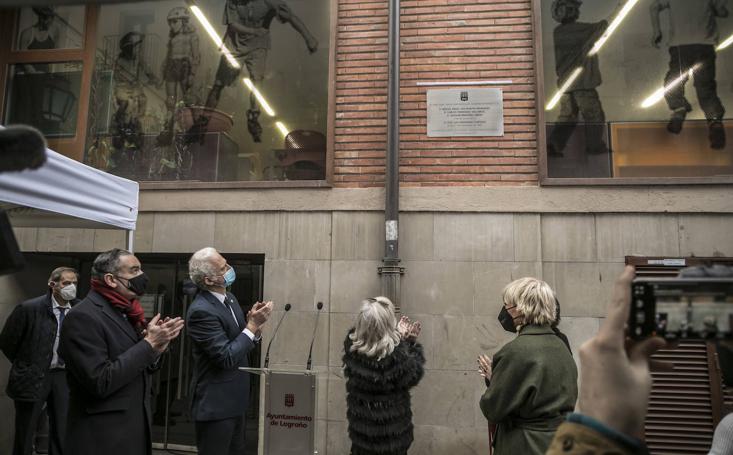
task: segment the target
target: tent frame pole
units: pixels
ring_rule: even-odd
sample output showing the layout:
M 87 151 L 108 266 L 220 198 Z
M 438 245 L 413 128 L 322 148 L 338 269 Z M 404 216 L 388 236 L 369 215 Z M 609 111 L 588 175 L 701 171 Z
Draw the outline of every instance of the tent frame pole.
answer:
M 132 230 L 126 230 L 126 249 L 131 252 L 134 252 L 134 231 Z

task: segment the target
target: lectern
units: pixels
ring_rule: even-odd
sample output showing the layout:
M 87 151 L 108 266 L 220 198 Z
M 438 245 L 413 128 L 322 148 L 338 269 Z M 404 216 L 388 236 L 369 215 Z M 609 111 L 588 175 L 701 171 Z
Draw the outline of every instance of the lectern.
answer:
M 260 376 L 260 397 L 258 451 L 258 455 L 298 455 L 317 454 L 315 443 L 317 376 L 314 370 L 275 370 L 267 368 L 247 368 L 243 367 L 239 369 Z

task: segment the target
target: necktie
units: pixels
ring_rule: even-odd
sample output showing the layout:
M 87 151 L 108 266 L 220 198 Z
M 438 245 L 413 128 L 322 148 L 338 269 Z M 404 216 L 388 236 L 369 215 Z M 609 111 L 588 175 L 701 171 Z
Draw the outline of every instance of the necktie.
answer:
M 230 298 L 226 297 L 224 301 L 225 305 L 227 306 L 231 313 L 236 325 L 239 327 L 239 321 L 238 321 L 231 305 L 232 301 Z
M 58 306 L 59 313 L 58 330 L 59 335 L 61 333 L 60 332 L 65 315 L 65 312 L 69 309 L 67 308 L 62 307 Z M 66 365 L 65 364 L 60 354 L 57 351 L 57 355 L 58 361 L 57 360 L 58 367 L 63 367 Z

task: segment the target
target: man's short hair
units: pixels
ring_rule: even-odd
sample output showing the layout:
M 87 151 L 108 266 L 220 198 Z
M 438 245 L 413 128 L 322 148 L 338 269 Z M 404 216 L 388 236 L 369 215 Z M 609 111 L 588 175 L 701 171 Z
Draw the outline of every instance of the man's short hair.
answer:
M 91 273 L 94 278 L 102 278 L 106 273 L 117 274 L 120 268 L 120 258 L 124 256 L 133 255 L 133 253 L 127 250 L 115 248 L 99 254 L 95 259 L 93 263 Z
M 205 283 L 204 278 L 208 276 L 213 276 L 218 272 L 212 264 L 211 260 L 218 252 L 214 247 L 206 247 L 195 252 L 189 260 L 189 275 L 194 284 L 201 289 L 207 290 L 210 288 Z
M 49 282 L 58 283 L 61 279 L 62 275 L 67 272 L 74 273 L 78 280 L 79 273 L 76 269 L 69 267 L 63 266 L 57 268 L 52 271 L 49 278 Z
M 508 284 L 502 292 L 503 300 L 508 308 L 516 305 L 518 312 L 523 315 L 523 321 L 522 325 L 550 325 L 556 320 L 557 306 L 557 301 L 554 292 L 546 282 L 532 277 L 525 277 L 516 280 Z

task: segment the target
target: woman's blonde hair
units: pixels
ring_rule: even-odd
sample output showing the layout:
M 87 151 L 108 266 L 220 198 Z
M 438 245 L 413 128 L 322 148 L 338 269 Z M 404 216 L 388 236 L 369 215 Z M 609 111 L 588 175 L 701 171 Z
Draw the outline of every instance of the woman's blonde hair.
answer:
M 547 325 L 551 324 L 555 321 L 557 306 L 555 293 L 547 283 L 541 280 L 530 277 L 525 277 L 516 280 L 508 284 L 502 291 L 502 297 L 506 307 L 516 306 L 523 319 L 521 325 Z
M 400 340 L 396 327 L 396 318 L 393 304 L 388 298 L 381 296 L 362 301 L 361 309 L 355 324 L 355 330 L 349 336 L 353 343 L 349 351 L 355 351 L 368 357 L 375 357 L 380 360 L 391 354 Z

